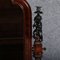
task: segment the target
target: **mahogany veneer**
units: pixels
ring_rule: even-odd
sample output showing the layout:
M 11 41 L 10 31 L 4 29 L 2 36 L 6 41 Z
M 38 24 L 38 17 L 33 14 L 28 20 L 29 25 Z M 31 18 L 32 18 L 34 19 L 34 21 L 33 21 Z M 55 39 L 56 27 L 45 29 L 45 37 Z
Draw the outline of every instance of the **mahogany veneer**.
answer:
M 32 60 L 32 51 L 31 53 L 32 47 L 31 42 L 32 38 L 31 40 L 32 36 L 32 29 L 31 14 L 31 9 L 29 5 L 26 0 L 0 0 L 0 60 Z

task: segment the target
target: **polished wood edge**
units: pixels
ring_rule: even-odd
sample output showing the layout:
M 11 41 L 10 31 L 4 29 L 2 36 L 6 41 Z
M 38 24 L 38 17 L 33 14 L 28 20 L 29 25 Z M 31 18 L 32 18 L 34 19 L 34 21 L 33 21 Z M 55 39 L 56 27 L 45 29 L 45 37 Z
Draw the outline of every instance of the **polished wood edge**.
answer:
M 32 60 L 32 17 L 31 8 L 27 1 L 25 0 L 14 0 L 14 2 L 12 3 L 19 5 L 23 12 L 24 16 L 24 60 Z

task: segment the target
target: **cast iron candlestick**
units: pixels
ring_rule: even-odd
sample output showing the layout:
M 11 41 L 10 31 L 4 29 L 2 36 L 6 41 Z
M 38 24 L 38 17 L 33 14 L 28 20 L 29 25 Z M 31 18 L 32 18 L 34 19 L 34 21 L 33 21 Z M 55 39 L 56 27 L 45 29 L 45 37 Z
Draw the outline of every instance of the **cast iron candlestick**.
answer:
M 33 51 L 33 55 L 35 58 L 35 60 L 41 60 L 43 54 L 43 50 L 47 49 L 45 48 L 43 48 L 42 43 L 43 39 L 42 32 L 42 21 L 41 23 L 42 18 L 40 14 L 44 13 L 41 11 L 41 7 L 38 7 L 38 5 L 36 10 L 38 11 L 33 12 L 38 14 L 34 17 L 34 21 L 33 28 L 34 28 L 33 35 L 34 41 L 35 39 L 34 44 L 32 49 Z

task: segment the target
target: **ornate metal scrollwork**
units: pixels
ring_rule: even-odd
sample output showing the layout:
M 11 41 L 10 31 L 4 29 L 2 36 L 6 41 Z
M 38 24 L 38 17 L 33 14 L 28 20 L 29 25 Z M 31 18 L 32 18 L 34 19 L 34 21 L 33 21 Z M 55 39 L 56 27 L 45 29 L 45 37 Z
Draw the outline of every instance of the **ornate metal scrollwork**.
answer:
M 35 60 L 41 60 L 43 54 L 43 50 L 46 50 L 46 48 L 43 48 L 42 44 L 43 46 L 42 41 L 43 41 L 42 30 L 42 24 L 41 19 L 42 21 L 42 16 L 39 14 L 43 14 L 42 10 L 41 12 L 41 7 L 36 6 L 38 7 L 37 8 L 35 12 L 33 12 L 38 14 L 34 17 L 34 22 L 33 27 L 34 31 L 33 32 L 33 37 L 35 41 L 34 42 L 33 49 L 32 47 L 33 53 L 34 58 L 35 56 Z

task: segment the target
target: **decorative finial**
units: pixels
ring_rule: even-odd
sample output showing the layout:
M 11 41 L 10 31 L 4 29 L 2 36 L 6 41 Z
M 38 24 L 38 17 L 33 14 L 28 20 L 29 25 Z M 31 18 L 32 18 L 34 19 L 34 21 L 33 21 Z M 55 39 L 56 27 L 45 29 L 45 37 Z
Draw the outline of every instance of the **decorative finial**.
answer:
M 43 14 L 42 10 L 41 12 L 41 7 L 37 6 L 36 7 L 36 11 L 33 13 L 38 13 Z

